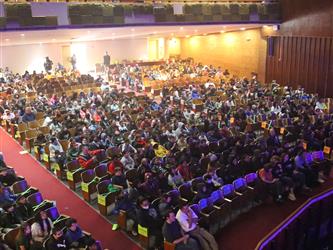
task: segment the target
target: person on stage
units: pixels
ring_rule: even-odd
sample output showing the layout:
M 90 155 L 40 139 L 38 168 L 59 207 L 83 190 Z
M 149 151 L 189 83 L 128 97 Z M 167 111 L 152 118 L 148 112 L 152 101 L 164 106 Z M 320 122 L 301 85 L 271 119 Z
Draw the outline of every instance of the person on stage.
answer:
M 108 52 L 106 52 L 103 58 L 104 69 L 106 72 L 106 69 L 108 69 L 110 65 L 110 54 L 109 56 Z
M 49 59 L 49 57 L 44 58 L 46 59 L 46 60 L 44 64 L 45 71 L 49 74 L 52 69 L 53 62 Z
M 70 63 L 72 64 L 72 70 L 75 71 L 76 69 L 76 63 L 77 61 L 76 56 L 74 53 L 70 59 Z

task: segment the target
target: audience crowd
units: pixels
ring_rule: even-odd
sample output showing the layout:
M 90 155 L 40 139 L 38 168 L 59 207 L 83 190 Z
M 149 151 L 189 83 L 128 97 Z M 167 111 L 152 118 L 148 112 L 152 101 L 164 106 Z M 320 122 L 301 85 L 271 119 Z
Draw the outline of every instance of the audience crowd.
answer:
M 231 77 L 229 71 L 188 61 L 176 61 L 160 66 L 131 66 L 119 64 L 112 67 L 109 74 L 110 84 L 102 81 L 100 90 L 84 92 L 79 89 L 70 95 L 65 91 L 56 93 L 53 89 L 63 89 L 74 84 L 78 85 L 93 81 L 92 77 L 78 74 L 54 79 L 40 74 L 26 72 L 23 76 L 13 74 L 7 69 L 2 71 L 2 81 L 0 89 L 4 93 L 0 101 L 0 113 L 4 121 L 15 124 L 26 123 L 36 120 L 36 112 L 43 113 L 43 125 L 50 128 L 49 135 L 39 134 L 34 142 L 42 155 L 46 145 L 49 149 L 51 162 L 57 163 L 64 172 L 68 163 L 77 160 L 83 169 L 91 169 L 98 165 L 101 159 L 107 157 L 107 164 L 113 185 L 122 186 L 122 191 L 111 214 L 117 215 L 120 210 L 125 210 L 134 223 L 132 234 L 137 235 L 137 225 L 148 228 L 150 234 L 156 236 L 156 247 L 162 246 L 163 238 L 175 244 L 177 249 L 219 249 L 211 233 L 198 225 L 198 216 L 189 205 L 208 197 L 222 186 L 248 174 L 256 172 L 275 200 L 280 203 L 287 199 L 295 201 L 298 192 L 305 192 L 325 181 L 330 172 L 330 164 L 326 161 L 316 163 L 309 152 L 322 150 L 324 146 L 333 147 L 333 126 L 326 102 L 314 94 L 308 94 L 301 88 L 280 87 L 276 82 L 266 85 L 259 83 L 254 73 L 252 79 Z M 51 234 L 50 249 L 61 242 L 68 247 L 88 245 L 77 235 L 83 235 L 75 220 L 70 220 L 64 238 L 61 231 L 53 228 L 50 220 L 41 212 L 32 227 L 22 223 L 19 244 L 23 245 L 41 242 Z M 159 96 L 150 98 L 146 95 L 130 95 L 111 86 L 124 83 L 131 88 L 142 89 L 142 79 L 161 80 L 176 79 L 185 75 L 193 79 L 202 76 L 210 77 L 200 84 L 189 82 L 187 86 L 164 86 Z M 5 217 L 0 220 L 3 230 L 14 227 L 32 216 L 32 211 L 24 197 L 15 197 L 3 189 L 1 199 L 9 204 L 3 207 Z M 171 203 L 170 198 L 166 193 L 197 177 L 203 177 L 192 200 L 178 204 L 177 210 Z M 60 141 L 69 140 L 69 147 L 65 151 Z M 35 98 L 27 99 L 28 93 L 35 93 Z M 136 178 L 128 179 L 129 173 Z M 258 203 L 262 197 L 256 197 Z

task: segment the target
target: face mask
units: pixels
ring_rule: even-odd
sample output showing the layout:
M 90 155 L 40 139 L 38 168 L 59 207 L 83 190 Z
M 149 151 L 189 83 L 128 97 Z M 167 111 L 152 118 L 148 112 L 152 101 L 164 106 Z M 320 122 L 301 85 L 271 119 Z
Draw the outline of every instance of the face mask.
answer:
M 146 210 L 149 209 L 149 205 L 145 206 L 141 207 Z

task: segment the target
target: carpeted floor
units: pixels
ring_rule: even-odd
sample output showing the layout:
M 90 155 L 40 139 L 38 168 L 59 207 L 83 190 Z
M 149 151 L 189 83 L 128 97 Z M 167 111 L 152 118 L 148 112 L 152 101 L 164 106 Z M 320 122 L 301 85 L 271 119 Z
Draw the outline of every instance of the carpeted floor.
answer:
M 29 154 L 19 154 L 24 149 L 5 132 L 0 128 L 0 150 L 4 155 L 6 163 L 11 166 L 14 167 L 18 174 L 24 176 L 30 185 L 39 189 L 45 199 L 54 200 L 56 201 L 56 205 L 60 213 L 71 216 L 77 219 L 81 227 L 92 234 L 97 239 L 101 241 L 103 247 L 112 250 L 134 250 L 141 249 L 120 231 L 112 231 L 110 223 L 84 201 L 82 200 L 73 192 L 58 180 L 49 172 L 44 168 Z

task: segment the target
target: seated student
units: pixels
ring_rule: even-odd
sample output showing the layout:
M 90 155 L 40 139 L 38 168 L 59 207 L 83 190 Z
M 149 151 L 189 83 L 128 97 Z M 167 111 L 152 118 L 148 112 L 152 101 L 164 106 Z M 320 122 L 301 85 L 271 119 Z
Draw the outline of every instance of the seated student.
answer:
M 66 153 L 67 159 L 67 161 L 72 161 L 78 158 L 78 157 L 80 153 L 80 144 L 78 143 L 73 139 L 71 140 L 70 141 L 69 147 Z
M 0 187 L 0 204 L 12 203 L 15 202 L 15 201 L 17 197 L 18 196 L 14 195 L 9 187 L 3 187 L 1 184 Z
M 162 232 L 164 237 L 167 242 L 175 244 L 175 250 L 199 250 L 200 248 L 198 244 L 195 239 L 191 238 L 189 234 L 185 234 L 181 227 L 176 219 L 175 213 L 171 210 L 168 210 L 165 215 L 166 220 L 162 228 Z
M 320 179 L 319 171 L 311 166 L 311 162 L 307 161 L 306 157 L 307 153 L 307 152 L 303 150 L 299 150 L 299 151 L 294 161 L 295 162 L 296 170 L 297 170 L 305 174 L 307 187 L 308 186 L 313 186 L 316 182 L 323 183 L 324 181 L 321 177 Z
M 102 153 L 102 150 L 99 150 L 89 151 L 89 149 L 87 145 L 83 145 L 82 147 L 82 151 L 78 158 L 78 160 L 82 168 L 88 169 L 92 168 L 96 166 L 98 162 L 97 157 L 98 154 Z
M 89 236 L 83 234 L 82 230 L 81 229 L 78 225 L 76 220 L 73 218 L 71 218 L 66 221 L 67 232 L 66 230 L 65 236 L 66 244 L 71 248 L 77 248 L 86 247 L 87 243 L 90 238 Z
M 143 227 L 144 227 L 148 228 L 149 234 L 156 237 L 155 239 L 156 247 L 159 247 L 162 243 L 163 239 L 161 230 L 162 222 L 161 217 L 160 219 L 157 212 L 154 208 L 150 207 L 150 204 L 148 199 L 142 196 L 138 198 L 137 220 L 139 224 Z
M 65 239 L 63 235 L 63 230 L 60 228 L 53 228 L 52 230 L 52 234 L 47 242 L 46 246 L 46 250 L 67 250 L 71 247 L 67 246 Z
M 16 228 L 20 223 L 19 217 L 18 217 L 13 203 L 10 203 L 5 205 L 4 204 L 3 208 L 5 212 L 2 215 L 1 213 L 0 222 L 0 226 L 5 229 L 3 231 L 7 232 L 13 228 Z
M 163 194 L 162 198 L 158 205 L 158 208 L 160 216 L 164 218 L 167 215 L 168 211 L 173 209 L 171 202 L 171 196 L 166 193 L 167 194 Z
M 14 171 L 13 170 L 6 167 L 7 168 L 0 168 L 0 183 L 1 183 L 5 186 L 10 186 L 14 184 L 18 179 Z
M 124 167 L 122 163 L 119 159 L 118 156 L 114 155 L 112 161 L 109 163 L 108 168 L 108 172 L 112 175 L 116 174 L 115 173 L 115 169 L 120 167 L 121 171 L 124 171 Z
M 206 183 L 199 183 L 197 187 L 197 191 L 198 191 L 196 195 L 195 195 L 193 199 L 193 203 L 198 203 L 201 199 L 208 198 L 210 195 L 212 193 L 208 191 L 210 190 L 208 190 L 206 185 L 204 184 Z
M 49 236 L 53 227 L 53 224 L 50 218 L 48 217 L 46 212 L 44 211 L 40 211 L 31 227 L 32 238 L 34 241 L 39 243 L 43 243 L 45 239 Z
M 16 211 L 18 216 L 21 221 L 25 221 L 29 219 L 33 216 L 33 209 L 32 205 L 28 203 L 26 197 L 22 195 L 18 197 L 16 203 Z
M 15 240 L 16 244 L 16 249 L 19 250 L 35 250 L 42 249 L 42 247 L 37 246 L 32 239 L 31 230 L 30 225 L 27 223 L 23 223 L 20 227 L 20 229 L 18 235 L 17 235 Z
M 124 174 L 123 173 L 121 168 L 117 167 L 115 169 L 115 174 L 113 175 L 111 181 L 112 179 L 112 184 L 122 186 L 125 190 L 128 187 L 127 180 Z
M 259 174 L 260 178 L 263 182 L 267 184 L 268 189 L 272 191 L 274 198 L 277 202 L 281 202 L 283 199 L 282 194 L 283 192 L 281 183 L 278 178 L 274 178 L 272 171 L 272 163 L 266 163 L 263 168 L 259 170 Z
M 51 143 L 49 144 L 50 158 L 51 162 L 54 162 L 58 164 L 62 170 L 65 163 L 66 157 L 65 158 L 65 153 L 62 146 L 58 140 L 57 138 L 53 137 L 50 141 Z
M 169 186 L 173 187 L 171 188 L 176 188 L 182 184 L 184 183 L 183 177 L 182 176 L 177 169 L 177 168 L 178 167 L 174 166 L 169 169 L 168 182 Z
M 197 215 L 194 212 L 185 202 L 182 202 L 179 207 L 179 209 L 176 215 L 176 218 L 184 232 L 192 237 L 196 239 L 200 242 L 200 245 L 203 250 L 218 250 L 218 246 L 213 236 L 208 232 L 204 229 L 200 227 L 197 225 L 198 219 Z

